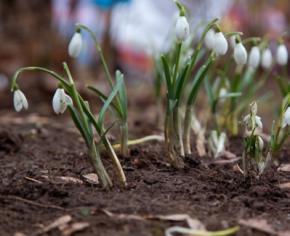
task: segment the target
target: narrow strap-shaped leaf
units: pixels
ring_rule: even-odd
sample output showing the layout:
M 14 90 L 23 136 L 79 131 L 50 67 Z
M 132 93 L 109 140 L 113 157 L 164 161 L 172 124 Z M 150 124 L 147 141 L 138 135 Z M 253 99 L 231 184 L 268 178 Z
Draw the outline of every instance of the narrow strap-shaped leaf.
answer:
M 166 81 L 168 93 L 168 96 L 171 98 L 173 98 L 173 91 L 171 77 L 169 66 L 167 61 L 164 55 L 162 55 L 161 58 L 164 71 L 164 74 Z
M 104 104 L 105 102 L 108 98 L 108 96 L 107 96 L 98 89 L 92 86 L 88 86 L 88 89 L 95 93 L 102 101 Z M 122 112 L 114 101 L 111 104 L 111 106 L 120 118 L 123 115 Z
M 192 87 L 188 100 L 187 105 L 189 106 L 193 104 L 194 103 L 202 81 L 203 81 L 203 79 L 206 75 L 208 71 L 214 60 L 213 56 L 212 58 L 211 56 L 204 65 L 200 68 L 195 77 L 193 83 Z
M 110 94 L 104 104 L 99 113 L 98 122 L 99 126 L 102 127 L 105 113 L 106 111 L 109 107 L 111 103 L 119 91 L 121 86 L 121 84 L 123 80 L 122 78 L 119 78 L 117 82 L 113 88 Z
M 90 141 L 92 138 L 86 131 L 82 123 L 77 110 L 71 105 L 68 105 L 68 108 L 71 114 L 71 116 L 77 128 L 78 129 L 85 140 L 86 144 L 89 145 L 91 141 Z
M 189 64 L 187 64 L 178 78 L 176 82 L 176 87 L 175 98 L 179 101 L 181 95 L 184 87 L 184 85 L 186 82 L 186 78 L 187 72 L 189 68 Z
M 123 116 L 122 115 L 123 121 L 127 121 L 127 96 L 126 89 L 125 85 L 124 76 L 121 72 L 117 70 L 116 73 L 116 81 L 121 80 L 121 84 L 119 92 L 119 96 L 121 105 L 121 108 Z
M 102 130 L 94 116 L 91 112 L 88 106 L 87 107 L 83 99 L 79 96 L 80 99 L 79 99 L 84 111 L 86 115 L 89 119 L 91 123 L 92 123 L 96 130 L 99 135 L 101 135 L 102 131 Z

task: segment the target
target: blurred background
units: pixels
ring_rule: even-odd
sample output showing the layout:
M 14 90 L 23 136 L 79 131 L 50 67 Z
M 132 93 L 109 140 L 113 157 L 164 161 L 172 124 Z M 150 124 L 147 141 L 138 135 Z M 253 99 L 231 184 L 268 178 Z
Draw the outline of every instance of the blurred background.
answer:
M 99 84 L 103 75 L 98 56 L 94 49 L 94 44 L 87 34 L 83 34 L 85 43 L 84 49 L 80 57 L 76 60 L 70 59 L 67 53 L 67 45 L 75 30 L 74 25 L 79 22 L 88 26 L 94 31 L 103 47 L 107 59 L 112 70 L 121 69 L 126 75 L 127 84 L 134 86 L 142 84 L 152 84 L 154 55 L 166 51 L 172 41 L 170 34 L 178 13 L 173 0 L 37 0 L 0 0 L 0 108 L 12 109 L 12 97 L 9 93 L 9 80 L 18 67 L 33 65 L 47 67 L 58 71 L 62 71 L 62 62 L 67 61 L 73 70 L 75 78 L 79 81 Z M 187 6 L 191 26 L 194 30 L 202 22 L 207 22 L 215 17 L 219 17 L 224 31 L 243 31 L 245 36 L 266 36 L 270 39 L 276 40 L 282 34 L 288 30 L 290 15 L 290 4 L 288 0 L 188 0 L 182 1 Z M 30 101 L 36 104 L 43 102 L 55 87 L 48 80 L 41 79 L 45 75 L 26 74 L 27 79 L 22 80 Z M 136 93 L 146 95 L 146 91 L 142 88 Z M 44 114 L 47 108 L 43 106 Z

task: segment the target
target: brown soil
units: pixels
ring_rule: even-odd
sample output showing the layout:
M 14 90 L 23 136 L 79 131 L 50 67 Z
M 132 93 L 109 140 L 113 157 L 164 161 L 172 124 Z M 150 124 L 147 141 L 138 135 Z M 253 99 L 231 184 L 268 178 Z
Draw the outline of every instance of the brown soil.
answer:
M 239 172 L 235 171 L 232 164 L 222 165 L 214 165 L 207 159 L 197 159 L 195 154 L 188 161 L 184 170 L 178 171 L 169 167 L 164 156 L 163 144 L 157 143 L 145 144 L 137 146 L 131 148 L 130 156 L 121 159 L 128 181 L 128 186 L 125 190 L 115 186 L 111 191 L 105 191 L 99 186 L 86 183 L 64 183 L 53 181 L 54 176 L 68 176 L 83 179 L 82 175 L 93 172 L 87 160 L 85 145 L 75 130 L 70 128 L 66 128 L 51 120 L 47 120 L 42 124 L 5 124 L 0 127 L 0 229 L 1 235 L 12 235 L 16 232 L 21 232 L 31 236 L 59 217 L 68 214 L 72 216 L 74 222 L 88 222 L 90 226 L 74 235 L 139 235 L 163 235 L 166 228 L 175 225 L 184 225 L 184 223 L 155 220 L 120 219 L 116 216 L 108 216 L 103 210 L 107 210 L 116 214 L 134 214 L 140 216 L 160 214 L 187 214 L 202 221 L 210 231 L 238 225 L 238 220 L 259 217 L 266 220 L 277 230 L 289 230 L 290 193 L 278 187 L 278 183 L 289 181 L 290 173 L 269 171 L 259 180 L 253 178 L 246 181 Z M 243 226 L 236 235 L 268 235 Z M 231 151 L 239 154 L 241 150 L 241 139 L 232 141 Z M 45 235 L 61 235 L 59 230 L 55 229 Z M 112 171 L 109 161 L 105 160 L 105 165 Z M 46 175 L 52 178 L 46 179 L 42 175 Z

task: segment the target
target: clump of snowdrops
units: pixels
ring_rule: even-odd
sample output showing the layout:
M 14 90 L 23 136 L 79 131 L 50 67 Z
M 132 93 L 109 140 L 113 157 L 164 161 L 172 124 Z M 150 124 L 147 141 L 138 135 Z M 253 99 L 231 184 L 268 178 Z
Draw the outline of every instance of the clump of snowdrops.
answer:
M 58 81 L 58 86 L 52 100 L 52 105 L 53 109 L 56 114 L 62 114 L 68 109 L 75 125 L 81 134 L 88 148 L 89 152 L 90 161 L 104 188 L 109 188 L 113 186 L 113 182 L 103 164 L 100 153 L 102 149 L 105 149 L 112 160 L 116 170 L 119 181 L 123 186 L 126 186 L 126 178 L 119 160 L 107 136 L 107 134 L 113 126 L 115 122 L 106 127 L 104 119 L 106 112 L 109 108 L 113 108 L 121 124 L 120 124 L 122 135 L 121 148 L 123 153 L 126 154 L 127 150 L 128 129 L 127 124 L 127 98 L 123 75 L 120 71 L 116 71 L 115 79 L 113 80 L 111 76 L 99 45 L 96 40 L 96 46 L 101 57 L 111 89 L 110 95 L 106 96 L 96 88 L 90 87 L 103 101 L 103 105 L 97 115 L 91 110 L 90 105 L 81 95 L 78 91 L 70 71 L 66 63 L 63 64 L 65 74 L 64 76 L 45 68 L 39 67 L 24 67 L 17 70 L 12 80 L 11 90 L 14 94 L 13 99 L 15 110 L 18 112 L 24 109 L 28 109 L 28 102 L 24 94 L 20 89 L 17 80 L 22 72 L 27 71 L 36 71 L 45 72 Z M 77 30 L 70 43 L 68 49 L 69 53 L 72 57 L 76 57 L 80 54 L 82 47 L 82 38 L 80 33 L 80 29 L 84 29 L 93 34 L 89 29 L 82 25 L 77 25 Z M 99 137 L 97 140 L 96 133 Z
M 200 129 L 204 133 L 204 128 L 198 120 L 194 110 L 194 105 L 198 94 L 203 88 L 202 83 L 204 86 L 209 106 L 209 111 L 207 126 L 211 131 L 205 132 L 208 136 L 207 149 L 209 155 L 217 158 L 226 150 L 227 136 L 240 134 L 239 129 L 241 117 L 252 100 L 256 100 L 260 103 L 271 96 L 270 92 L 265 92 L 262 96 L 257 98 L 257 92 L 270 77 L 275 60 L 280 67 L 286 66 L 288 59 L 287 49 L 280 38 L 274 60 L 266 38 L 251 37 L 243 39 L 241 32 L 233 32 L 223 33 L 216 18 L 205 26 L 200 38 L 193 50 L 188 46 L 191 41 L 190 34 L 190 27 L 188 23 L 185 8 L 181 3 L 175 1 L 180 13 L 175 26 L 175 43 L 171 50 L 162 56 L 156 64 L 157 85 L 158 97 L 160 96 L 162 81 L 164 81 L 166 90 L 166 111 L 164 129 L 165 143 L 169 161 L 175 168 L 182 168 L 184 164 L 184 157 L 191 153 L 191 144 L 192 130 L 197 133 L 196 129 Z M 252 128 L 252 134 L 247 136 L 247 142 L 250 146 L 254 143 L 261 149 L 262 138 L 255 133 L 258 128 Z M 255 158 L 257 163 L 261 163 L 259 169 L 264 169 L 269 159 L 270 154 L 263 158 L 257 152 Z M 287 86 L 283 85 L 284 90 L 283 96 L 287 94 L 289 87 L 287 81 Z M 253 156 L 252 150 L 248 151 L 246 146 L 245 156 Z M 251 116 L 256 116 L 252 111 Z M 268 154 L 274 152 L 269 150 Z

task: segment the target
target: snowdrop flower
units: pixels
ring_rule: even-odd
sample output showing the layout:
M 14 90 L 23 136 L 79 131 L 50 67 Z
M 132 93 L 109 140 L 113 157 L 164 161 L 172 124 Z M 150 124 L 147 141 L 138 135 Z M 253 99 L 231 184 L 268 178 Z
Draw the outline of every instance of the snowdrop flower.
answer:
M 256 144 L 258 149 L 262 151 L 264 147 L 264 143 L 263 139 L 259 136 L 257 136 L 257 143 Z
M 74 58 L 77 58 L 79 55 L 82 49 L 83 44 L 83 40 L 80 32 L 75 32 L 75 33 L 72 38 L 69 44 L 68 51 L 69 55 Z
M 53 97 L 52 103 L 53 109 L 56 114 L 60 114 L 64 113 L 67 107 L 67 105 L 72 104 L 72 99 L 65 93 L 64 89 L 62 89 L 58 88 L 55 93 Z
M 179 16 L 176 23 L 175 28 L 175 33 L 178 40 L 180 40 L 185 41 L 189 36 L 189 24 L 185 16 Z
M 236 45 L 236 36 L 234 35 L 232 35 L 229 40 L 230 42 L 231 48 L 234 49 Z
M 217 55 L 225 55 L 228 49 L 228 43 L 222 32 L 219 32 L 215 34 L 214 50 Z
M 277 49 L 276 56 L 277 65 L 278 64 L 281 66 L 283 66 L 287 64 L 288 60 L 288 52 L 286 46 L 284 44 L 280 44 Z
M 271 67 L 272 63 L 272 54 L 269 48 L 268 48 L 264 50 L 262 54 L 261 63 L 262 67 L 265 69 L 269 69 Z
M 14 107 L 17 112 L 21 111 L 24 108 L 26 111 L 28 108 L 28 103 L 26 98 L 23 92 L 18 89 L 14 91 L 13 97 L 13 101 Z
M 216 130 L 212 130 L 214 131 L 211 131 L 209 141 L 209 148 L 213 154 L 214 158 L 217 158 L 221 153 L 225 151 L 226 137 L 226 135 L 223 131 L 219 136 Z
M 253 68 L 257 68 L 259 66 L 260 60 L 260 51 L 258 47 L 257 46 L 253 46 L 255 47 L 252 47 L 249 54 L 248 65 L 249 67 Z
M 263 127 L 262 121 L 260 116 L 256 116 L 256 115 L 254 116 L 255 124 L 258 128 L 262 129 Z M 246 125 L 250 126 L 251 124 L 251 115 L 249 114 L 245 116 L 243 120 Z
M 282 128 L 284 128 L 288 125 L 290 125 L 290 107 L 288 107 L 285 112 L 283 118 L 282 124 Z
M 213 50 L 214 49 L 215 41 L 215 31 L 212 29 L 210 29 L 206 34 L 204 40 L 206 46 L 209 50 Z
M 239 43 L 237 43 L 234 49 L 234 57 L 235 61 L 238 65 L 242 65 L 246 64 L 247 60 L 247 52 L 244 46 L 240 41 Z

